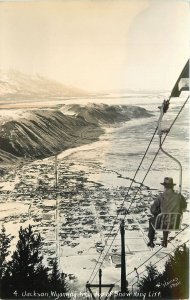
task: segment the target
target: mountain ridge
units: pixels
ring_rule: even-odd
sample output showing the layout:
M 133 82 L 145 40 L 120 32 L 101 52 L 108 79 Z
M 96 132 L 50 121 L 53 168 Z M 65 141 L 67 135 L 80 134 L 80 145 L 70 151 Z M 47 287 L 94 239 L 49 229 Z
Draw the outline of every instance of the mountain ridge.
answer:
M 113 126 L 117 126 L 121 123 L 126 122 L 132 119 L 148 117 L 152 116 L 146 109 L 139 107 L 130 105 L 128 106 L 100 104 L 88 104 L 87 106 L 75 104 L 73 105 L 64 105 L 58 109 L 45 109 L 19 110 L 15 110 L 14 113 L 7 117 L 3 111 L 0 115 L 0 158 L 1 164 L 8 164 L 10 159 L 10 164 L 21 159 L 27 159 L 31 160 L 40 159 L 57 154 L 67 149 L 68 149 L 91 143 L 98 140 L 100 135 L 104 133 L 105 127 Z
M 52 97 L 69 97 L 84 96 L 89 94 L 87 92 L 75 87 L 65 85 L 57 81 L 37 74 L 35 75 L 29 75 L 13 69 L 8 71 L 4 71 L 0 70 L 0 99 L 4 99 L 12 97 L 16 97 L 16 99 L 24 97 L 26 98 L 35 97 L 41 98 Z
M 143 108 L 138 106 L 128 105 L 113 105 L 103 104 L 89 103 L 86 105 L 76 104 L 70 105 L 66 105 L 64 109 L 65 109 L 66 112 L 73 112 L 76 116 L 84 118 L 87 122 L 95 124 L 103 125 L 124 122 L 131 120 L 129 119 L 135 118 L 150 117 L 151 115 L 147 110 Z

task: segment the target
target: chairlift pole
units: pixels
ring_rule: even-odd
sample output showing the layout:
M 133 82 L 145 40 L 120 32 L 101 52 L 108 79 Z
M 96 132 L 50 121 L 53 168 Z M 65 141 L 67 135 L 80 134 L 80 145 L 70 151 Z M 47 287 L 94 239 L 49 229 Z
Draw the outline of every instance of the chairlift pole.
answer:
M 111 292 L 115 285 L 113 284 L 102 284 L 102 271 L 103 270 L 99 269 L 99 284 L 91 284 L 88 282 L 87 281 L 86 288 L 89 291 L 91 295 L 92 300 L 93 299 L 94 300 L 98 299 L 96 297 L 96 293 L 95 296 L 91 288 L 97 288 L 99 289 L 98 298 L 100 300 L 102 300 L 102 297 L 104 297 L 102 293 L 102 288 L 109 288 L 108 292 L 105 296 L 104 300 L 107 300 L 109 296 L 110 298 L 111 296 Z
M 122 220 L 120 225 L 121 241 L 121 293 L 123 294 L 127 292 L 127 288 L 126 273 L 126 269 L 125 252 L 125 227 L 124 227 L 125 225 L 124 220 Z
M 163 149 L 162 144 L 162 133 L 167 132 L 169 132 L 169 130 L 162 130 L 161 124 L 164 113 L 166 112 L 169 106 L 169 102 L 168 102 L 164 100 L 164 101 L 161 107 L 159 107 L 160 109 L 160 116 L 158 122 L 158 127 L 159 143 L 159 147 L 162 152 L 167 156 L 177 163 L 179 168 L 179 192 L 181 195 L 182 187 L 182 166 L 180 162 L 174 157 L 166 151 Z
M 101 300 L 101 291 L 102 277 L 102 271 L 103 270 L 99 269 L 99 300 Z

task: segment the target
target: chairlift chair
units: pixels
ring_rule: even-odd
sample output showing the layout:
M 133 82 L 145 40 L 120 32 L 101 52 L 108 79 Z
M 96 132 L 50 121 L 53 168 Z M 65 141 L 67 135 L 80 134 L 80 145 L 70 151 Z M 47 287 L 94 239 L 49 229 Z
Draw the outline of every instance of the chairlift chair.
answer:
M 161 213 L 157 215 L 155 222 L 152 226 L 156 232 L 162 231 L 164 236 L 166 237 L 166 247 L 167 245 L 167 237 L 169 232 L 172 231 L 179 231 L 180 229 L 182 218 L 182 214 L 178 213 L 172 213 Z M 162 131 L 161 124 L 164 113 L 166 113 L 169 106 L 169 100 L 164 100 L 162 106 L 158 108 L 160 108 L 160 114 L 158 122 L 158 127 L 159 143 L 159 147 L 162 152 L 163 153 L 177 163 L 179 167 L 179 192 L 181 195 L 182 183 L 182 166 L 180 162 L 174 157 L 162 148 L 162 135 L 163 133 L 167 133 L 170 131 L 166 129 Z
M 155 231 L 176 231 L 180 230 L 181 223 L 182 219 L 182 215 L 179 213 L 159 213 L 161 214 L 157 215 L 155 222 L 155 224 L 152 224 L 152 228 L 153 227 Z

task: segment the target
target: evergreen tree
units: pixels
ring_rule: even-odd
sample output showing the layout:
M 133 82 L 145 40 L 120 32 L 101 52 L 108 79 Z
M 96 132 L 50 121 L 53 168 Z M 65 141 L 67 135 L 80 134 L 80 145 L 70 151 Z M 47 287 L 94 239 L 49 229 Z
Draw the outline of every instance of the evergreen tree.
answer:
M 148 294 L 154 292 L 160 292 L 161 297 L 165 299 L 189 299 L 189 249 L 184 245 L 177 248 L 173 256 L 171 256 L 165 264 L 165 268 L 163 273 L 158 273 L 156 267 L 151 265 L 146 267 L 147 273 L 140 281 L 138 285 L 140 292 Z
M 159 290 L 159 272 L 158 272 L 156 267 L 151 264 L 148 266 L 146 266 L 146 269 L 147 275 L 146 275 L 140 280 L 138 284 L 139 292 L 148 294 L 151 293 L 158 292 Z
M 0 237 L 0 298 L 3 298 L 7 288 L 5 279 L 8 273 L 8 265 L 7 258 L 10 252 L 9 250 L 10 244 L 12 238 L 11 236 L 6 234 L 6 231 L 4 226 L 3 225 L 1 230 Z
M 59 293 L 66 293 L 68 290 L 67 286 L 65 283 L 65 277 L 59 272 L 58 265 L 56 259 L 53 263 L 51 272 L 48 271 L 48 268 L 44 267 L 42 263 L 43 257 L 41 253 L 42 244 L 42 240 L 40 234 L 37 235 L 33 233 L 31 225 L 30 227 L 23 229 L 21 226 L 19 233 L 19 239 L 17 244 L 16 249 L 13 253 L 11 261 L 5 264 L 6 268 L 2 276 L 0 283 L 2 287 L 0 290 L 0 298 L 2 299 L 23 298 L 23 292 L 25 292 L 33 294 L 34 290 L 37 293 L 49 293 L 50 296 L 52 291 Z M 9 252 L 8 249 L 10 243 L 5 233 L 4 228 L 1 237 L 3 246 L 1 247 L 3 250 L 1 254 L 1 260 L 5 262 L 5 259 Z M 39 298 L 36 295 L 35 298 Z M 49 298 L 49 296 L 45 297 L 45 298 Z
M 160 277 L 161 285 L 161 292 L 163 297 L 170 298 L 177 298 L 175 299 L 181 298 L 186 299 L 184 298 L 189 298 L 189 249 L 185 246 L 187 245 L 183 245 L 183 246 L 176 249 L 173 256 L 170 256 L 169 260 L 167 261 L 165 265 L 165 269 L 163 273 Z
M 37 269 L 33 277 L 33 287 L 35 291 L 40 292 L 47 292 L 51 291 L 50 283 L 49 281 L 48 268 L 46 268 L 41 264 Z
M 1 280 L 4 274 L 5 274 L 6 268 L 6 263 L 7 265 L 6 259 L 10 252 L 8 249 L 9 249 L 10 243 L 12 238 L 11 237 L 11 236 L 6 234 L 6 230 L 4 226 L 3 225 L 1 230 L 0 237 L 0 278 Z
M 48 285 L 46 285 L 48 281 L 47 274 L 47 269 L 43 267 L 42 262 L 43 257 L 41 254 L 42 240 L 40 234 L 36 235 L 32 232 L 32 228 L 29 224 L 29 227 L 24 229 L 20 228 L 19 235 L 19 240 L 17 244 L 16 249 L 12 256 L 12 262 L 10 268 L 11 277 L 11 281 L 14 291 L 16 289 L 19 294 L 23 292 L 23 289 L 30 291 L 34 290 L 39 291 L 45 289 L 44 291 L 46 291 Z
M 50 276 L 50 286 L 52 291 L 58 291 L 56 292 L 66 293 L 68 291 L 68 287 L 65 281 L 65 278 L 63 273 L 61 274 L 58 267 L 57 259 L 55 259 L 52 263 L 52 272 Z
M 61 279 L 60 273 L 59 273 L 57 260 L 55 259 L 53 262 L 52 270 L 51 279 L 50 281 L 55 290 L 58 288 L 59 290 L 59 286 Z

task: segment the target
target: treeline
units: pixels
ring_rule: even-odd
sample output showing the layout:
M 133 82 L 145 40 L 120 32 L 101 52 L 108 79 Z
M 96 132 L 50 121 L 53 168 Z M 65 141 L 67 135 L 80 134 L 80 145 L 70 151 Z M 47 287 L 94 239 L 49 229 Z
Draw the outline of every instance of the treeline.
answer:
M 65 274 L 60 273 L 56 259 L 52 261 L 51 270 L 43 265 L 43 255 L 41 254 L 42 244 L 42 239 L 39 233 L 35 235 L 30 224 L 28 228 L 20 228 L 19 235 L 19 239 L 16 246 L 16 250 L 12 253 L 11 259 L 7 259 L 10 253 L 9 249 L 12 237 L 7 234 L 3 225 L 0 235 L 0 299 L 28 298 L 28 295 L 33 298 L 55 298 L 55 293 L 61 293 L 65 295 L 64 298 L 67 299 L 66 294 L 68 291 L 68 287 L 65 278 Z
M 151 296 L 156 299 L 158 298 L 167 299 L 189 299 L 189 248 L 184 244 L 175 250 L 173 257 L 171 254 L 165 265 L 164 270 L 161 274 L 158 270 L 155 265 L 150 265 L 146 267 L 146 275 L 139 281 L 138 285 L 139 293 Z

